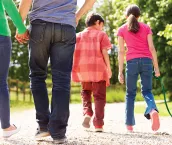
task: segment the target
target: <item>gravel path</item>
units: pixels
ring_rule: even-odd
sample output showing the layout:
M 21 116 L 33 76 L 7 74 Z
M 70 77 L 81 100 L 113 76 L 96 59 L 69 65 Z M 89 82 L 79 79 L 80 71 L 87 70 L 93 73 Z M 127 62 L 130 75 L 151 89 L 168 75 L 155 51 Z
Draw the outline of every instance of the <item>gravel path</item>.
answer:
M 161 127 L 159 131 L 156 135 L 151 131 L 150 126 L 150 121 L 146 120 L 142 115 L 138 114 L 134 117 L 136 117 L 136 125 L 134 129 L 136 133 L 127 133 L 125 129 L 124 120 L 124 106 L 123 102 L 118 104 L 108 104 L 106 105 L 104 133 L 94 133 L 93 125 L 89 131 L 84 130 L 81 125 L 83 119 L 82 114 L 82 106 L 79 104 L 75 105 L 73 104 L 70 106 L 71 110 L 71 114 L 68 128 L 67 132 L 68 142 L 64 145 L 163 145 L 161 144 L 168 145 L 172 145 L 172 117 L 160 117 Z M 48 137 L 43 140 L 39 141 L 35 141 L 34 135 L 37 125 L 35 122 L 35 110 L 29 110 L 19 113 L 12 113 L 12 119 L 18 123 L 22 124 L 21 131 L 17 134 L 6 140 L 0 139 L 0 145 L 53 145 L 52 138 Z

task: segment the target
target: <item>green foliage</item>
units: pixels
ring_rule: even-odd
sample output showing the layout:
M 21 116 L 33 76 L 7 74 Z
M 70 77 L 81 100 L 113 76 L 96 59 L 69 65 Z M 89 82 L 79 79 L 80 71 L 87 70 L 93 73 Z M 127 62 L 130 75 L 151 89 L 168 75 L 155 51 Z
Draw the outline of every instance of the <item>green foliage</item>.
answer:
M 99 7 L 97 8 L 97 12 L 101 14 L 105 20 L 105 30 L 110 38 L 111 39 L 111 43 L 117 45 L 117 39 L 116 34 L 118 29 L 121 25 L 125 23 L 126 19 L 124 14 L 125 10 L 125 9 L 128 5 L 129 4 L 133 3 L 137 0 L 127 0 L 123 1 L 119 0 L 101 0 L 99 4 Z M 118 66 L 117 57 L 117 53 L 115 52 L 110 55 L 112 73 L 111 83 L 113 84 L 116 84 L 118 81 Z
M 164 31 L 160 31 L 158 34 L 159 36 L 163 36 L 168 40 L 170 40 L 166 43 L 171 46 L 172 46 L 172 24 L 167 24 L 165 30 Z
M 111 86 L 107 88 L 106 95 L 106 102 L 109 103 L 120 102 L 124 102 L 125 100 L 125 87 L 118 84 L 116 85 L 111 85 Z M 81 103 L 81 97 L 80 92 L 81 88 L 79 87 L 72 87 L 71 90 L 71 102 L 74 103 Z M 137 101 L 142 101 L 144 100 L 141 94 L 139 88 L 137 93 L 136 100 Z M 160 99 L 159 97 L 158 99 Z
M 159 115 L 162 116 L 169 116 L 168 112 L 164 103 L 162 102 L 163 103 L 158 103 L 156 104 L 159 111 Z M 146 104 L 139 104 L 137 105 L 136 103 L 135 108 L 135 113 L 144 114 L 146 108 Z M 169 109 L 172 110 L 172 102 L 168 102 Z
M 29 76 L 28 61 L 28 53 L 27 44 L 25 45 L 21 45 L 16 41 L 14 37 L 15 35 L 16 29 L 13 23 L 9 17 L 8 16 L 8 20 L 11 31 L 12 37 L 11 36 L 12 42 L 12 50 L 11 63 L 9 73 L 10 78 L 14 79 L 18 79 L 22 81 L 28 81 L 29 79 L 28 74 Z M 15 0 L 16 4 L 18 3 Z M 28 25 L 28 22 L 27 23 Z
M 172 92 L 172 77 L 171 79 L 172 73 L 172 55 L 170 55 L 172 52 L 171 45 L 170 47 L 172 36 L 172 30 L 171 26 L 172 22 L 172 15 L 171 11 L 172 7 L 172 0 L 155 0 L 157 1 L 151 0 L 141 0 L 143 1 L 138 0 L 138 4 L 142 11 L 142 16 L 141 18 L 142 22 L 143 20 L 150 25 L 153 31 L 154 35 L 154 41 L 158 56 L 159 64 L 165 87 L 169 92 Z M 172 95 L 171 98 L 172 100 Z
M 34 107 L 34 103 L 33 102 L 29 102 L 17 101 L 12 100 L 11 102 L 10 100 L 10 107 L 12 112 L 21 111 L 19 112 L 24 111 L 29 109 L 33 109 Z
M 96 9 L 96 11 L 102 15 L 105 20 L 105 30 L 109 36 L 113 44 L 117 45 L 117 39 L 116 34 L 118 29 L 122 24 L 126 22 L 126 19 L 124 13 L 125 10 L 128 5 L 134 3 L 138 4 L 141 10 L 142 14 L 139 20 L 146 23 L 150 25 L 152 29 L 154 35 L 153 36 L 155 46 L 157 50 L 159 64 L 165 87 L 172 95 L 172 62 L 172 55 L 170 55 L 172 52 L 171 45 L 172 47 L 172 11 L 171 13 L 172 5 L 172 0 L 127 0 L 123 1 L 119 0 L 99 0 Z M 28 76 L 29 72 L 28 67 L 28 51 L 26 45 L 19 45 L 14 38 L 15 32 L 15 28 L 10 19 L 9 23 L 12 33 L 12 37 L 13 45 L 11 62 L 11 66 L 9 74 L 11 78 L 23 80 L 28 81 Z M 111 83 L 115 84 L 119 81 L 117 80 L 118 70 L 117 53 L 112 53 L 110 56 L 112 70 L 113 74 L 112 76 Z M 85 28 L 85 18 L 82 18 L 78 26 L 76 31 L 79 32 Z M 158 83 L 154 82 L 154 88 L 159 88 L 160 88 Z M 158 94 L 162 91 L 159 89 L 153 91 Z M 171 98 L 172 100 L 172 96 L 171 94 Z
M 172 46 L 172 15 L 171 11 L 172 7 L 172 0 L 127 0 L 123 1 L 119 0 L 101 0 L 99 4 L 100 4 L 99 8 L 97 8 L 97 12 L 101 13 L 102 15 L 105 19 L 106 25 L 106 29 L 105 29 L 111 39 L 112 44 L 117 44 L 117 39 L 116 34 L 118 29 L 122 24 L 126 22 L 124 12 L 127 6 L 134 3 L 138 5 L 140 7 L 142 15 L 138 20 L 146 23 L 151 26 L 154 35 L 153 36 L 155 46 L 157 50 L 158 59 L 161 72 L 165 86 L 166 89 L 170 92 L 172 92 L 172 77 L 171 79 L 172 73 L 172 65 L 171 63 L 172 59 L 172 55 L 168 55 L 172 53 L 171 44 Z M 115 54 L 111 56 L 111 64 L 113 72 L 112 81 L 115 84 L 117 81 L 118 68 L 117 65 L 117 55 Z M 154 88 L 159 88 L 155 90 L 154 89 L 154 93 L 158 94 L 162 93 L 160 89 L 159 84 L 154 81 Z
M 76 28 L 76 33 L 77 33 L 82 31 L 86 28 L 85 21 L 86 16 L 85 16 L 81 18 L 77 27 Z

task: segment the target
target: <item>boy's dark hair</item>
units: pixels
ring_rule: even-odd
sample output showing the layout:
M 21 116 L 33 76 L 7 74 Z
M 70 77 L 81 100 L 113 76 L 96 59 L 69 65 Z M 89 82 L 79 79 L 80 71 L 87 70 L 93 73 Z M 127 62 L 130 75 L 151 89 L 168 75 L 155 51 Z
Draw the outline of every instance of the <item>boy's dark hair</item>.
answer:
M 133 4 L 134 5 L 129 5 L 126 10 L 126 15 L 128 18 L 128 29 L 130 32 L 137 33 L 138 32 L 140 27 L 139 24 L 138 20 L 137 19 L 140 15 L 141 14 L 140 10 L 138 6 Z
M 95 23 L 98 19 L 100 24 L 102 21 L 104 24 L 104 19 L 103 18 L 100 14 L 92 12 L 88 13 L 88 14 L 85 21 L 86 27 L 89 27 L 95 25 Z

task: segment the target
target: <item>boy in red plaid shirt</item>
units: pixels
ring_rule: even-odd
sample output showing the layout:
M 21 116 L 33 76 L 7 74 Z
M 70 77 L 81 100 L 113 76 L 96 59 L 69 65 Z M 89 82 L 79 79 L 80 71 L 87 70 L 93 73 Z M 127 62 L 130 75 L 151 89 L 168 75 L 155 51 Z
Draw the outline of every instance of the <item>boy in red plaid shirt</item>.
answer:
M 81 92 L 83 104 L 83 108 L 84 120 L 82 125 L 86 128 L 90 128 L 90 121 L 93 114 L 91 99 L 91 96 L 93 93 L 95 105 L 95 113 L 93 121 L 93 123 L 95 127 L 95 131 L 99 131 L 102 132 L 103 130 L 104 120 L 103 122 L 104 116 L 104 109 L 106 101 L 106 87 L 110 85 L 109 80 L 111 78 L 112 74 L 110 66 L 109 56 L 107 51 L 112 47 L 110 46 L 112 46 L 106 33 L 102 31 L 104 24 L 104 20 L 99 14 L 95 13 L 89 13 L 87 16 L 86 20 L 86 24 L 87 28 L 81 32 L 77 34 L 76 46 L 74 54 L 73 66 L 72 75 L 72 80 L 75 82 L 81 82 L 82 86 L 82 90 Z

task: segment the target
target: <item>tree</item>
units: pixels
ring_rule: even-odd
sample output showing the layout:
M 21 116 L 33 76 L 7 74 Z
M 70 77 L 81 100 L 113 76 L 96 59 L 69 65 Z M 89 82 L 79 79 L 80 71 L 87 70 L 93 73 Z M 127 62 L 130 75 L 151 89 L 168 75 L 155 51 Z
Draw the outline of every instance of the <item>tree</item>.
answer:
M 117 36 L 116 36 L 118 28 L 127 21 L 126 20 L 124 13 L 124 12 L 127 6 L 132 3 L 135 3 L 136 0 L 127 0 L 123 1 L 119 0 L 101 0 L 100 2 L 99 0 L 99 5 L 97 8 L 97 12 L 101 14 L 105 20 L 105 30 L 110 38 L 112 44 L 117 45 Z M 116 84 L 118 81 L 118 66 L 117 57 L 117 53 L 113 52 L 110 56 L 112 72 L 113 72 L 111 82 L 112 84 Z
M 172 0 L 127 0 L 123 1 L 117 0 L 103 0 L 99 1 L 99 8 L 97 8 L 97 12 L 101 13 L 104 18 L 105 18 L 106 26 L 106 31 L 110 37 L 113 44 L 117 44 L 117 38 L 115 34 L 117 33 L 117 29 L 124 23 L 125 23 L 124 11 L 126 7 L 130 4 L 134 3 L 138 5 L 140 7 L 142 15 L 138 20 L 146 23 L 151 26 L 154 35 L 153 36 L 155 46 L 157 50 L 157 52 L 159 63 L 160 69 L 162 76 L 166 89 L 170 92 L 171 96 L 171 101 L 172 99 L 172 77 L 171 79 L 172 73 L 172 63 L 171 65 L 172 59 L 172 55 L 168 55 L 172 53 L 171 44 L 172 46 L 172 15 L 171 11 L 172 7 Z M 117 55 L 112 55 L 111 58 L 111 63 L 113 71 L 113 74 L 112 83 L 116 83 L 117 81 Z M 158 94 L 161 91 L 157 91 Z M 156 83 L 153 84 L 156 86 Z
M 170 40 L 172 39 L 172 26 L 169 24 L 172 24 L 172 15 L 171 11 L 172 7 L 172 0 L 155 0 L 157 1 L 151 0 L 144 0 L 140 1 L 138 0 L 138 4 L 142 11 L 142 18 L 140 18 L 150 25 L 153 31 L 154 35 L 154 41 L 158 56 L 159 64 L 161 72 L 165 86 L 165 88 L 169 91 L 170 95 L 170 99 L 172 100 L 172 77 L 171 79 L 172 73 L 172 55 L 169 55 L 172 53 L 171 44 Z
M 80 32 L 86 28 L 85 21 L 86 16 L 85 16 L 81 18 L 77 27 L 76 28 L 76 33 Z
M 12 53 L 10 67 L 9 73 L 9 77 L 13 79 L 18 79 L 22 81 L 27 81 L 29 80 L 28 73 L 29 75 L 28 60 L 28 53 L 27 44 L 25 45 L 21 45 L 16 41 L 14 37 L 15 35 L 16 29 L 13 23 L 9 17 L 8 16 L 9 25 L 11 30 L 12 48 Z M 15 1 L 17 6 L 18 3 L 19 2 Z M 28 22 L 27 23 L 28 25 Z

